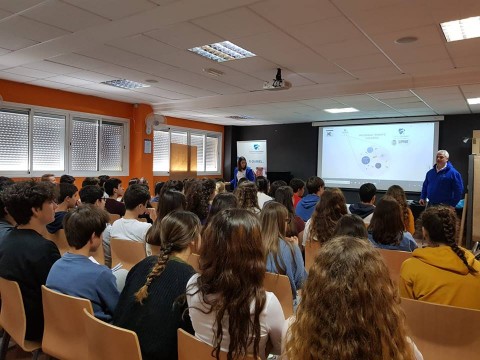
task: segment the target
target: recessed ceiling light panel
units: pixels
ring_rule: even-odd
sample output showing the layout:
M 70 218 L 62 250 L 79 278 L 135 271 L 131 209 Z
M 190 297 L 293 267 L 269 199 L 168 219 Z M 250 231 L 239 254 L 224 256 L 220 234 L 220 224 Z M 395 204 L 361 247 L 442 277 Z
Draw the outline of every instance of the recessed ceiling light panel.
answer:
M 473 105 L 480 104 L 480 98 L 471 98 L 467 99 L 468 104 Z
M 324 109 L 324 111 L 334 114 L 339 113 L 346 113 L 357 112 L 360 110 L 353 108 L 333 108 L 331 109 Z
M 463 40 L 473 38 L 480 37 L 480 16 L 463 19 L 442 23 L 441 22 L 441 26 L 447 41 L 448 42 Z
M 103 84 L 120 88 L 127 89 L 133 89 L 149 87 L 151 86 L 141 83 L 129 80 L 123 79 L 115 79 L 117 80 L 112 80 L 101 82 Z
M 251 52 L 240 47 L 228 41 L 217 43 L 192 48 L 188 50 L 202 56 L 217 62 L 221 62 L 246 58 L 256 56 L 256 55 Z

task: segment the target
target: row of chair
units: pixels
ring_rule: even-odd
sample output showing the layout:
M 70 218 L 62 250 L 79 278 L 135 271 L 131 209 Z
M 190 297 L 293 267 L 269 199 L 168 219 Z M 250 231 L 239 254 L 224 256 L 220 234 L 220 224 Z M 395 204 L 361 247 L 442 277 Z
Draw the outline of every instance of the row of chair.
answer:
M 0 322 L 5 330 L 0 359 L 5 359 L 10 337 L 25 351 L 34 352 L 33 359 L 37 358 L 40 350 L 56 358 L 68 360 L 85 359 L 98 360 L 102 359 L 133 360 L 142 359 L 137 336 L 134 332 L 108 324 L 95 318 L 90 301 L 58 293 L 43 286 L 42 291 L 45 321 L 44 337 L 42 343 L 25 340 L 26 321 L 20 289 L 18 283 L 0 278 L 0 291 L 2 299 L 2 308 L 0 314 Z M 402 298 L 401 305 L 405 312 L 407 321 L 413 340 L 421 351 L 425 360 L 477 359 L 480 340 L 476 329 L 480 319 L 480 311 L 435 304 Z M 212 348 L 182 330 L 178 330 L 178 360 L 211 360 Z M 222 353 L 220 359 L 226 359 L 226 354 Z

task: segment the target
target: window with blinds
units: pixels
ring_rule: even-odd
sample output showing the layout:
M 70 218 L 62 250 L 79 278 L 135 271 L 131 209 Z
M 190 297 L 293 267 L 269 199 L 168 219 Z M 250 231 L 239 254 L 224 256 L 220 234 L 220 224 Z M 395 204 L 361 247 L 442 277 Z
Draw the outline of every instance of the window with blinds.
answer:
M 57 115 L 35 113 L 33 117 L 33 140 L 32 144 L 33 150 L 33 163 L 32 170 L 37 171 L 52 172 L 57 171 L 61 172 L 65 170 L 65 141 L 66 117 Z
M 103 121 L 101 128 L 101 147 L 100 170 L 105 171 L 122 171 L 123 163 L 122 157 L 123 153 L 123 141 L 124 135 L 123 128 L 123 124 Z
M 74 171 L 98 171 L 98 147 L 99 121 L 87 119 L 74 118 L 72 122 L 71 153 L 71 169 Z
M 220 153 L 221 133 L 203 133 L 196 130 L 190 130 L 166 129 L 164 130 L 158 130 L 154 131 L 153 148 L 153 170 L 156 176 L 170 173 L 170 144 L 179 144 L 195 146 L 197 150 L 197 170 L 198 174 L 220 174 L 220 164 L 221 158 Z
M 25 172 L 29 170 L 29 111 L 20 112 L 5 110 L 0 110 L 0 171 L 18 171 Z

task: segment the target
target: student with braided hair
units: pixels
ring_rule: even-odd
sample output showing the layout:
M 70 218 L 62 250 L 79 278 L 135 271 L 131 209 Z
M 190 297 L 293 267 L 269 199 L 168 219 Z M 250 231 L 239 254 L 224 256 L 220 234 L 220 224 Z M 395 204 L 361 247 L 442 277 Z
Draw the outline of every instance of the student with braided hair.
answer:
M 447 206 L 429 207 L 421 216 L 423 235 L 429 246 L 413 251 L 412 258 L 404 262 L 401 269 L 401 275 L 399 284 L 401 296 L 408 298 L 448 305 L 476 309 L 480 310 L 480 262 L 476 260 L 471 252 L 460 247 L 456 244 L 457 232 L 457 220 L 453 209 Z
M 195 214 L 185 211 L 174 211 L 163 218 L 159 227 L 152 228 L 151 236 L 159 237 L 161 249 L 159 256 L 149 256 L 133 267 L 128 274 L 125 286 L 122 292 L 112 321 L 116 325 L 136 332 L 138 336 L 143 359 L 167 360 L 177 360 L 177 329 L 181 328 L 193 334 L 193 329 L 188 315 L 182 315 L 186 307 L 185 295 L 187 282 L 195 273 L 194 269 L 186 262 L 190 253 L 190 245 L 200 237 L 200 221 Z

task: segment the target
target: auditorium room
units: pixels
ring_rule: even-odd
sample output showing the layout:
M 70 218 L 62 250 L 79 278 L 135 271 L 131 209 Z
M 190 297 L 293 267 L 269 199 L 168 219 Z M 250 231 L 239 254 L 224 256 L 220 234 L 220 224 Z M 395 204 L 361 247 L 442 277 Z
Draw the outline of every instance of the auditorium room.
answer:
M 0 360 L 52 359 L 77 360 L 206 360 L 210 359 L 345 360 L 475 360 L 479 357 L 480 289 L 480 175 L 480 1 L 463 0 L 0 0 Z

